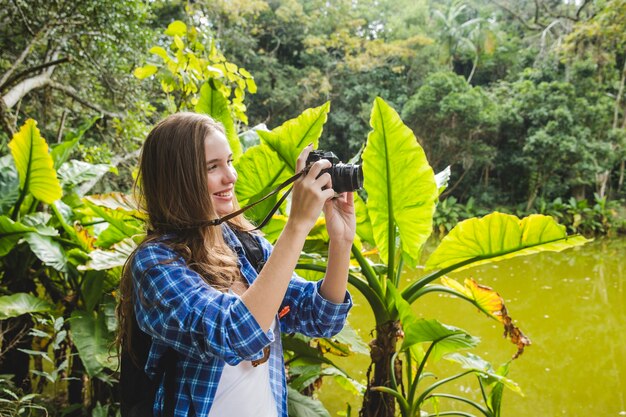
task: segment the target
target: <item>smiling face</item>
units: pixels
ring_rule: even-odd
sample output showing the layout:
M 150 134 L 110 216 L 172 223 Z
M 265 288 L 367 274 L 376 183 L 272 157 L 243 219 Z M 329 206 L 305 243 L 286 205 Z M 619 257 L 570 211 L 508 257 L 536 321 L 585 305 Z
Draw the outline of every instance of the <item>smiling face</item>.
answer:
M 205 138 L 205 152 L 208 190 L 216 213 L 221 217 L 234 211 L 234 188 L 237 178 L 237 174 L 232 164 L 232 152 L 224 134 L 218 131 L 214 131 Z

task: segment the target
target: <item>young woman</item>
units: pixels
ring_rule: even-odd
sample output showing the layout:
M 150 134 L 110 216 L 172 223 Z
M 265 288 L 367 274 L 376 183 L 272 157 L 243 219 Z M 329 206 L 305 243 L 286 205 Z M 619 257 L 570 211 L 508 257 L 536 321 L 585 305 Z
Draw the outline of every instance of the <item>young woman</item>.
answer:
M 120 327 L 118 342 L 123 350 L 131 351 L 133 325 L 152 338 L 145 370 L 148 377 L 157 378 L 160 359 L 172 348 L 176 353 L 174 416 L 287 417 L 286 385 L 280 332 L 299 332 L 309 336 L 328 337 L 340 331 L 352 302 L 346 290 L 350 253 L 356 227 L 352 193 L 344 193 L 335 199 L 329 174 L 318 175 L 331 164 L 324 160 L 315 162 L 307 174 L 295 181 L 289 219 L 274 247 L 259 234 L 250 234 L 262 246 L 265 263 L 258 275 L 247 258 L 238 236 L 254 227 L 241 216 L 219 226 L 205 226 L 207 221 L 224 216 L 238 209 L 234 191 L 237 175 L 232 165 L 232 154 L 222 127 L 207 116 L 190 113 L 178 113 L 163 119 L 149 134 L 142 148 L 139 177 L 140 200 L 148 216 L 148 235 L 126 264 L 120 288 L 121 303 L 118 312 Z M 327 271 L 322 281 L 309 282 L 297 277 L 294 270 L 307 235 L 323 210 L 330 239 Z M 153 410 L 155 416 L 163 416 L 164 390 L 162 382 L 156 394 Z M 308 145 L 297 159 L 297 171 L 302 170 L 312 146 Z

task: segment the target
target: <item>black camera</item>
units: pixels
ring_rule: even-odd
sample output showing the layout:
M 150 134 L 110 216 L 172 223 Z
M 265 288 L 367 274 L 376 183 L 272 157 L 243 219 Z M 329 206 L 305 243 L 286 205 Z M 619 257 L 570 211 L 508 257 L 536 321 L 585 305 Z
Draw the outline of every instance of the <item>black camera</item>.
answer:
M 333 190 L 337 193 L 352 191 L 358 190 L 363 187 L 363 171 L 361 165 L 351 164 L 343 164 L 333 152 L 317 150 L 310 153 L 306 161 L 307 166 L 319 160 L 324 159 L 329 160 L 332 165 L 330 168 L 322 170 L 322 173 L 326 172 L 330 173 L 331 177 Z

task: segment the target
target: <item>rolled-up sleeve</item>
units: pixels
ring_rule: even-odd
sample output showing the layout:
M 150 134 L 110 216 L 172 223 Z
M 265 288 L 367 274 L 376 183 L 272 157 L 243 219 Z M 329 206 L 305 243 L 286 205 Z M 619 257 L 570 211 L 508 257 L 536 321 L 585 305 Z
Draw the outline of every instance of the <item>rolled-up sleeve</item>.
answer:
M 312 282 L 302 279 L 295 274 L 292 278 L 283 303 L 284 306 L 289 306 L 289 311 L 281 321 L 282 330 L 287 333 L 298 332 L 311 337 L 330 337 L 340 332 L 344 325 L 349 311 L 352 306 L 352 300 L 350 295 L 347 291 L 343 303 L 334 303 L 324 298 L 318 291 L 322 281 Z
M 240 298 L 236 296 L 219 292 L 206 283 L 198 274 L 188 268 L 182 259 L 178 258 L 174 252 L 162 244 L 149 244 L 137 252 L 131 264 L 135 291 L 134 309 L 139 327 L 150 336 L 170 346 L 182 354 L 200 361 L 207 361 L 217 356 L 231 365 L 256 357 L 261 350 L 273 341 L 273 334 L 262 329 Z
M 304 280 L 294 272 L 280 310 L 289 307 L 288 312 L 281 320 L 281 331 L 288 333 L 298 332 L 311 337 L 330 337 L 340 332 L 344 325 L 349 311 L 352 306 L 351 296 L 347 290 L 343 302 L 339 303 L 334 303 L 324 298 L 319 291 L 322 281 L 313 282 Z M 263 247 L 265 258 L 269 258 L 273 248 L 267 240 L 259 238 Z

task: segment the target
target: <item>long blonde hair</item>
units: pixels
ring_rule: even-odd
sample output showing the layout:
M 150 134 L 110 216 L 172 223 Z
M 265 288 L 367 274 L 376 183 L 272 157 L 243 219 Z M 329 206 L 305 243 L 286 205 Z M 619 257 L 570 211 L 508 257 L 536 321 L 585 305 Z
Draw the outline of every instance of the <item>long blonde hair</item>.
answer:
M 221 291 L 227 290 L 240 275 L 236 255 L 224 240 L 221 226 L 202 226 L 202 222 L 219 217 L 214 209 L 208 188 L 205 149 L 205 139 L 215 132 L 224 133 L 224 128 L 209 116 L 183 112 L 169 116 L 157 124 L 149 134 L 142 148 L 139 173 L 135 186 L 136 199 L 148 218 L 146 238 L 142 244 L 158 240 L 164 242 L 210 285 Z M 134 317 L 133 302 L 133 280 L 130 266 L 135 253 L 132 253 L 124 266 L 119 290 L 117 347 L 131 352 L 131 331 Z M 244 230 L 254 227 L 242 215 L 228 221 L 231 226 Z M 235 209 L 240 208 L 235 200 Z

